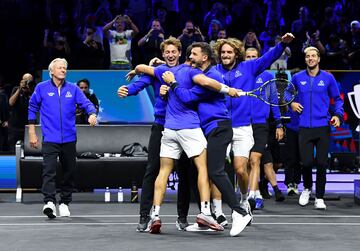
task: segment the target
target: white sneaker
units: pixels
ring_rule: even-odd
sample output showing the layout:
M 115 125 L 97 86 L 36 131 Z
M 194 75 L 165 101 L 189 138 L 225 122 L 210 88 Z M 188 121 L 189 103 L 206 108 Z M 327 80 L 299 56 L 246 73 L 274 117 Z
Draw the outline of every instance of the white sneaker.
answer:
M 217 231 L 212 229 L 207 226 L 200 226 L 196 223 L 195 223 L 191 225 L 190 225 L 185 228 L 185 231 L 192 232 L 197 232 L 208 231 L 212 232 Z
M 70 217 L 70 213 L 68 205 L 67 205 L 63 203 L 62 202 L 59 206 L 59 213 L 60 217 Z
M 325 205 L 324 200 L 319 198 L 318 200 L 316 197 L 315 202 L 314 206 L 316 208 L 314 209 L 321 210 L 326 210 L 326 203 Z
M 252 217 L 248 214 L 247 214 L 244 216 L 235 211 L 233 211 L 232 216 L 232 227 L 230 231 L 230 236 L 234 237 L 235 236 L 239 235 L 250 222 L 252 219 Z
M 56 208 L 54 203 L 50 201 L 46 203 L 43 207 L 43 212 L 49 219 L 53 219 L 56 218 Z
M 247 224 L 251 225 L 253 221 L 253 215 L 251 209 L 250 202 L 249 204 L 248 200 L 245 200 L 240 203 L 240 207 L 242 208 L 250 215 L 251 219 L 249 223 Z
M 311 190 L 307 189 L 304 189 L 301 194 L 299 198 L 299 204 L 302 206 L 306 206 L 309 202 L 310 197 L 311 193 Z
M 214 230 L 219 231 L 224 231 L 224 228 L 211 216 L 213 215 L 206 215 L 203 213 L 199 213 L 196 218 L 196 224 L 197 222 L 199 226 L 206 226 Z

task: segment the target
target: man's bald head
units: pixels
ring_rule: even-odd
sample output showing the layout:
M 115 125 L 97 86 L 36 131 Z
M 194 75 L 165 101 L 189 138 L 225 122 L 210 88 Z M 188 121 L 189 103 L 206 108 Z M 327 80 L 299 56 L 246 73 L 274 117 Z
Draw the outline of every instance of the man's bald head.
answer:
M 29 73 L 25 73 L 22 78 L 23 80 L 28 81 L 33 81 L 33 76 Z

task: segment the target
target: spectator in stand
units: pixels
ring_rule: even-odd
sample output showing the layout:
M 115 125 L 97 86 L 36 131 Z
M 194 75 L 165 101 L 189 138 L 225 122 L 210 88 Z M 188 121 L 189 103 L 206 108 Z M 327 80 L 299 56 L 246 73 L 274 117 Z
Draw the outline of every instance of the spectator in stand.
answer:
M 34 86 L 33 77 L 31 74 L 27 73 L 23 75 L 23 76 L 18 86 L 14 87 L 12 91 L 11 95 L 9 99 L 9 103 L 11 114 L 9 120 L 9 146 L 11 152 L 15 152 L 15 145 L 18 140 L 24 140 L 25 125 L 29 124 L 28 123 L 28 112 L 29 100 Z
M 218 37 L 217 36 L 219 31 L 222 27 L 222 26 L 219 20 L 213 19 L 213 21 L 212 19 L 208 28 L 207 41 L 211 42 L 210 41 L 214 40 L 216 41 Z
M 348 68 L 348 64 L 346 54 L 347 47 L 345 41 L 341 39 L 335 34 L 331 34 L 328 41 L 330 41 L 325 45 L 326 53 L 326 57 L 323 64 L 325 69 L 346 69 Z
M 269 27 L 268 26 L 270 22 L 274 22 L 278 24 L 281 31 L 285 24 L 284 19 L 282 15 L 282 6 L 284 6 L 286 2 L 286 0 L 264 0 L 264 4 L 267 5 L 267 12 L 265 24 L 265 27 Z
M 164 30 L 168 31 L 168 28 L 170 28 L 168 23 L 168 19 L 167 10 L 165 8 L 161 7 L 156 11 L 156 18 L 159 21 L 162 28 Z M 167 38 L 168 33 L 164 34 Z M 173 33 L 170 33 L 170 35 L 173 35 Z
M 291 56 L 291 52 L 290 47 L 286 46 L 284 51 L 282 55 L 274 62 L 272 64 L 270 67 L 271 70 L 286 70 L 287 68 L 287 64 L 288 58 L 292 57 Z M 279 36 L 277 36 L 275 40 L 275 44 L 277 44 L 281 42 L 281 37 Z
M 259 41 L 257 37 L 255 32 L 251 31 L 249 31 L 245 36 L 243 40 L 243 43 L 245 50 L 249 48 L 256 48 L 260 53 L 261 49 L 261 46 Z
M 165 37 L 174 36 L 174 37 L 178 34 L 179 34 L 181 27 L 179 27 L 179 22 L 176 20 L 174 24 L 174 17 L 172 16 L 171 15 L 177 12 L 174 11 L 170 12 L 170 15 L 167 10 L 167 9 L 163 7 L 159 7 L 156 12 L 156 13 L 155 17 L 160 21 L 161 25 L 161 26 L 166 33 L 165 34 L 164 33 Z M 177 15 L 178 17 L 178 13 L 174 15 Z
M 143 53 L 145 63 L 149 63 L 151 59 L 156 58 L 154 57 L 161 58 L 162 56 L 162 52 L 160 48 L 160 44 L 164 41 L 164 32 L 158 19 L 154 19 L 151 23 L 151 27 L 148 33 L 138 41 L 138 45 L 139 47 L 143 47 Z
M 230 25 L 232 21 L 232 18 L 226 6 L 219 2 L 217 2 L 213 4 L 212 9 L 208 12 L 207 13 L 204 18 L 203 27 L 208 27 L 212 20 L 216 19 L 217 20 L 221 23 L 221 27 L 226 27 Z
M 50 61 L 54 58 L 64 58 L 68 60 L 69 61 L 71 60 L 71 56 L 70 45 L 69 45 L 67 37 L 63 34 L 58 31 L 49 32 L 51 31 L 49 29 L 45 29 L 44 36 L 43 45 L 46 50 L 46 55 L 45 62 L 49 62 Z
M 0 152 L 8 150 L 7 148 L 8 128 L 9 111 L 8 108 L 8 100 L 7 96 L 4 91 L 2 78 L 0 75 Z
M 263 27 L 264 22 L 262 6 L 260 7 L 259 1 L 242 0 L 240 1 L 235 1 L 231 8 L 232 21 L 231 25 L 227 27 L 229 37 L 244 37 L 249 30 L 258 27 Z
M 181 27 L 178 25 L 182 22 L 178 22 L 180 21 L 187 20 L 187 18 L 183 19 L 181 19 L 180 15 L 179 0 L 152 0 L 152 4 L 153 8 L 156 12 L 152 15 L 157 17 L 160 21 L 165 32 L 170 35 L 175 37 L 181 31 Z M 166 15 L 166 24 L 164 24 L 162 15 L 166 14 L 164 15 Z M 186 4 L 187 1 L 182 1 Z
M 185 49 L 194 42 L 201 42 L 205 41 L 205 37 L 202 34 L 199 28 L 200 27 L 195 27 L 192 21 L 190 20 L 186 22 L 185 27 L 183 30 L 183 33 L 177 38 L 181 41 L 182 47 L 183 48 Z M 180 63 L 181 63 L 185 62 L 185 56 L 183 53 L 180 58 Z
M 348 55 L 351 69 L 359 69 L 360 67 L 360 22 L 356 20 L 355 20 L 350 23 L 351 30 L 351 38 L 350 47 L 349 45 L 350 52 Z
M 146 25 L 149 12 L 149 10 L 151 3 L 148 2 L 150 1 L 137 0 L 133 0 L 131 1 L 126 1 L 128 2 L 127 9 L 128 13 L 130 14 L 136 24 L 138 24 L 140 30 L 143 31 L 146 29 L 145 25 Z
M 303 51 L 308 47 L 316 47 L 319 51 L 321 55 L 324 55 L 326 51 L 325 48 L 320 40 L 320 31 L 318 30 L 313 30 L 311 29 L 306 31 L 306 35 L 307 39 L 303 45 L 303 47 L 302 51 Z
M 344 2 L 345 8 L 345 16 L 350 20 L 352 20 L 356 18 L 359 18 L 360 9 L 360 5 L 358 0 L 348 0 Z
M 227 38 L 227 34 L 226 29 L 220 29 L 218 32 L 217 36 L 215 40 L 211 40 L 209 43 L 211 47 L 212 48 L 213 48 L 215 44 L 218 39 L 225 39 Z
M 85 19 L 85 24 L 84 26 L 78 27 L 78 39 L 83 40 L 87 35 L 87 29 L 88 27 L 92 27 L 95 28 L 95 32 L 93 35 L 93 39 L 97 42 L 101 43 L 102 46 L 103 44 L 103 34 L 102 29 L 103 25 L 99 26 L 98 21 L 99 21 L 95 14 L 88 14 Z
M 339 27 L 343 26 L 341 24 L 343 23 L 344 15 L 343 7 L 341 3 L 338 0 L 334 5 L 333 10 L 333 14 L 331 20 L 331 21 L 333 25 L 333 29 L 340 29 L 335 31 L 338 32 L 342 29 Z M 346 27 L 347 32 L 348 31 L 348 27 Z
M 277 22 L 271 21 L 268 25 L 267 30 L 264 31 L 260 34 L 259 39 L 262 42 L 263 46 L 262 54 L 265 53 L 271 48 L 275 46 L 275 42 L 276 38 L 280 35 Z
M 316 30 L 315 22 L 310 18 L 309 11 L 307 7 L 306 6 L 302 6 L 299 10 L 299 19 L 294 21 L 293 22 L 291 26 L 291 31 L 297 39 L 292 43 L 291 50 L 294 52 L 292 57 L 289 63 L 293 69 L 294 68 L 303 63 L 303 57 L 301 52 L 303 51 L 303 43 L 307 41 L 306 32 L 309 31 L 311 32 L 308 34 L 313 34 Z
M 86 30 L 86 34 L 81 42 L 80 42 L 78 50 L 77 61 L 77 68 L 80 69 L 102 69 L 104 64 L 103 59 L 104 61 L 104 50 L 101 43 L 97 41 L 96 40 L 95 36 L 96 32 L 96 28 L 94 27 L 87 27 Z
M 320 26 L 321 34 L 320 38 L 324 41 L 327 41 L 332 33 L 334 33 L 334 28 L 332 20 L 333 16 L 333 9 L 331 6 L 327 6 L 325 9 L 324 13 L 323 20 Z
M 299 10 L 299 19 L 298 19 L 294 21 L 293 22 L 291 26 L 291 32 L 300 39 L 301 37 L 298 36 L 304 36 L 301 38 L 305 38 L 304 37 L 305 32 L 311 28 L 315 27 L 315 23 L 310 17 L 308 8 L 306 6 L 302 6 Z
M 131 20 L 128 15 L 118 15 L 110 22 L 103 27 L 103 31 L 106 37 L 108 38 L 110 46 L 110 69 L 127 70 L 131 69 L 131 40 L 139 31 L 137 27 Z M 110 30 L 113 26 L 116 30 Z M 128 30 L 127 27 L 131 27 Z
M 77 86 L 81 89 L 86 97 L 87 98 L 89 99 L 94 106 L 96 110 L 96 114 L 100 113 L 99 112 L 99 102 L 96 96 L 90 88 L 90 83 L 88 79 L 82 79 L 77 82 Z M 77 104 L 76 113 L 76 124 L 88 124 L 88 115 L 84 109 L 81 109 Z

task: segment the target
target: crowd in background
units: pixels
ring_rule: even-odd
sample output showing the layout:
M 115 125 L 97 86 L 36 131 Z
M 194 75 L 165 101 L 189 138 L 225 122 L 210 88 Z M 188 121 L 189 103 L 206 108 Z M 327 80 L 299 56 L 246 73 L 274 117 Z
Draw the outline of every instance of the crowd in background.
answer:
M 81 0 L 67 1 L 61 0 L 23 1 L 1 0 L 0 17 L 3 33 L 0 43 L 2 58 L 0 65 L 1 129 L 9 126 L 7 121 L 14 121 L 15 109 L 24 110 L 24 107 L 16 108 L 15 104 L 8 104 L 14 94 L 19 95 L 19 100 L 28 98 L 26 89 L 31 90 L 33 82 L 20 77 L 25 73 L 30 73 L 37 83 L 40 79 L 40 72 L 55 58 L 65 58 L 69 63 L 69 69 L 131 69 L 141 63 L 148 63 L 152 57 L 161 57 L 160 43 L 170 36 L 179 38 L 184 49 L 193 42 L 206 41 L 213 45 L 217 39 L 231 37 L 239 38 L 243 41 L 245 48 L 255 47 L 263 54 L 278 43 L 280 36 L 286 32 L 292 32 L 296 38 L 282 56 L 271 68 L 296 69 L 303 67 L 303 49 L 308 46 L 315 46 L 321 53 L 321 65 L 323 69 L 359 69 L 360 59 L 360 26 L 359 19 L 360 8 L 358 0 L 331 0 L 327 1 L 315 0 L 293 1 L 279 0 L 233 0 L 221 1 L 157 0 Z M 184 54 L 179 63 L 184 61 Z

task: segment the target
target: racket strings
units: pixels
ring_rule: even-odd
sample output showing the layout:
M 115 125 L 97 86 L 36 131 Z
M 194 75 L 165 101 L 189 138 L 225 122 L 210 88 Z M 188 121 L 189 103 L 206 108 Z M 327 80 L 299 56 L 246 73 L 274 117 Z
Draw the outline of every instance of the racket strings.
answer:
M 262 87 L 259 91 L 259 98 L 260 98 L 265 102 L 269 104 L 279 106 L 283 106 L 288 104 L 295 98 L 296 92 L 294 85 L 289 82 L 290 81 L 275 79 L 277 80 L 272 80 L 270 81 Z

